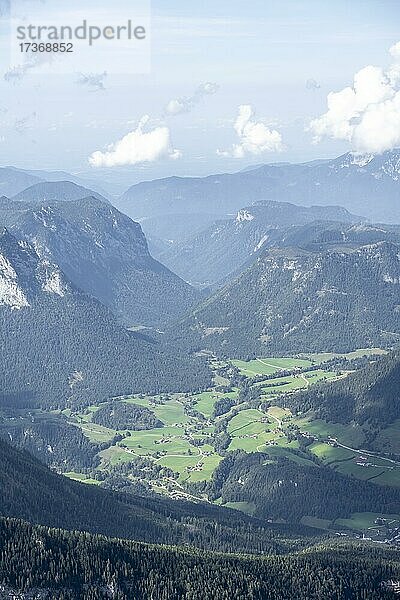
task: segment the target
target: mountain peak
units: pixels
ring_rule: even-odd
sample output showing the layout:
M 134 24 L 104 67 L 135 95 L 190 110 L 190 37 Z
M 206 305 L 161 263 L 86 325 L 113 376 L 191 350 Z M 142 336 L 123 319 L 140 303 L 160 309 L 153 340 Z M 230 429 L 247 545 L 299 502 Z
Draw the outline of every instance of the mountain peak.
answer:
M 23 201 L 38 204 L 56 201 L 61 202 L 68 202 L 87 197 L 94 197 L 108 205 L 108 200 L 101 195 L 90 189 L 67 180 L 60 181 L 44 181 L 33 184 L 12 197 L 13 201 Z

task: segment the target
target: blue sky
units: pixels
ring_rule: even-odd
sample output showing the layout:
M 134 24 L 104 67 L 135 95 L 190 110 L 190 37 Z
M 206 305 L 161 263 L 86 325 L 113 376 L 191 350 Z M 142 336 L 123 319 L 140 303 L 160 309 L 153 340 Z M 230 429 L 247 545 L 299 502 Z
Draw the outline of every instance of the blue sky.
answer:
M 367 65 L 376 65 L 386 68 L 390 61 L 387 50 L 400 40 L 400 13 L 398 0 L 337 0 L 330 2 L 309 0 L 219 1 L 185 2 L 153 0 L 151 8 L 151 70 L 144 74 L 108 74 L 103 80 L 104 90 L 85 82 L 78 85 L 76 72 L 47 76 L 33 69 L 15 83 L 0 79 L 0 163 L 29 168 L 63 169 L 78 172 L 104 173 L 102 168 L 90 166 L 88 159 L 96 151 L 103 155 L 107 146 L 117 142 L 132 131 L 136 131 L 129 144 L 138 141 L 137 124 L 145 114 L 150 118 L 143 130 L 157 130 L 160 135 L 152 140 L 165 145 L 164 151 L 147 161 L 107 168 L 117 177 L 119 171 L 135 181 L 174 174 L 194 175 L 237 170 L 254 163 L 304 160 L 337 155 L 350 149 L 348 141 L 328 137 L 313 145 L 311 132 L 306 130 L 310 121 L 326 112 L 328 93 L 352 84 L 354 74 Z M 278 131 L 283 143 L 259 153 L 253 153 L 254 147 L 242 143 L 233 127 L 240 105 L 250 105 L 254 112 L 251 123 L 262 122 L 269 131 Z M 174 116 L 165 114 L 165 106 L 172 100 L 189 99 L 188 110 Z M 218 92 L 203 95 L 190 102 L 199 86 L 207 82 L 217 84 Z

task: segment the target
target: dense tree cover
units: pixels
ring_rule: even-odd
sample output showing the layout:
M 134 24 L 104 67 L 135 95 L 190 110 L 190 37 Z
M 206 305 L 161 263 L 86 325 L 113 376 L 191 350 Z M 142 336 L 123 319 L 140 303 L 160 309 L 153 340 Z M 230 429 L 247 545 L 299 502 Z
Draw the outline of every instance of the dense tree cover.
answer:
M 13 444 L 28 451 L 45 463 L 54 468 L 66 471 L 83 470 L 95 467 L 100 462 L 96 454 L 99 450 L 99 446 L 90 442 L 78 427 L 72 425 L 60 418 L 49 418 L 43 419 L 32 417 L 28 424 L 24 419 L 21 424 L 17 418 L 12 422 L 8 419 L 6 425 L 2 425 L 0 419 L 0 437 L 7 440 L 11 439 Z
M 344 379 L 313 386 L 304 391 L 282 397 L 278 401 L 293 409 L 302 411 L 313 410 L 319 417 L 330 421 L 347 423 L 353 421 L 359 424 L 370 423 L 376 428 L 383 427 L 400 417 L 400 353 L 396 351 L 367 364 L 364 368 L 349 375 Z
M 16 274 L 19 293 L 26 303 L 17 308 L 7 304 L 0 306 L 0 343 L 2 351 L 0 377 L 0 406 L 33 405 L 60 407 L 89 404 L 94 398 L 98 401 L 107 400 L 111 397 L 138 392 L 158 393 L 169 391 L 196 391 L 210 384 L 210 372 L 204 360 L 185 357 L 181 352 L 162 346 L 159 342 L 123 328 L 107 308 L 69 283 L 57 267 L 39 259 L 32 247 L 19 243 L 5 230 L 0 236 L 0 253 Z M 6 302 L 13 302 L 11 295 Z
M 223 503 L 230 502 L 247 502 L 255 506 L 255 516 L 265 519 L 283 519 L 296 522 L 304 516 L 310 516 L 332 520 L 341 517 L 348 517 L 355 512 L 378 512 L 397 515 L 400 511 L 400 490 L 353 479 L 338 473 L 328 467 L 318 465 L 297 464 L 295 454 L 292 460 L 270 456 L 266 453 L 248 453 L 239 450 L 228 454 L 217 467 L 210 482 L 202 486 L 211 499 L 222 498 Z
M 107 535 L 160 543 L 188 545 L 215 550 L 251 553 L 280 553 L 291 547 L 301 547 L 310 543 L 316 534 L 315 530 L 300 526 L 275 526 L 247 516 L 239 512 L 204 503 L 183 502 L 162 497 L 144 497 L 133 494 L 116 493 L 93 486 L 72 481 L 51 471 L 27 452 L 18 450 L 0 439 L 0 515 L 19 518 L 49 526 L 83 530 Z
M 171 336 L 190 350 L 209 349 L 224 357 L 248 358 L 273 353 L 291 353 L 329 351 L 345 352 L 357 348 L 376 346 L 388 346 L 400 339 L 400 312 L 397 308 L 400 292 L 400 246 L 386 241 L 343 252 L 341 248 L 321 252 L 297 249 L 276 249 L 267 251 L 235 280 L 219 290 L 179 323 L 171 332 Z
M 222 415 L 226 413 L 236 404 L 236 400 L 232 398 L 227 397 L 223 397 L 215 402 L 212 417 L 215 418 Z
M 103 426 L 118 430 L 126 429 L 133 430 L 138 430 L 158 428 L 164 425 L 155 415 L 152 411 L 145 407 L 136 404 L 117 401 L 111 401 L 104 404 L 93 414 L 92 421 Z
M 189 359 L 160 346 L 156 343 L 119 327 L 106 309 L 88 297 L 81 295 L 69 299 L 66 303 L 43 298 L 41 302 L 30 307 L 15 311 L 2 307 L 0 313 L 0 341 L 2 349 L 2 368 L 0 374 L 0 405 L 11 406 L 24 404 L 28 406 L 37 405 L 48 407 L 80 406 L 89 404 L 95 397 L 98 402 L 113 396 L 139 392 L 158 393 L 168 391 L 192 391 L 201 389 L 210 383 L 208 367 L 199 359 Z M 20 352 L 23 344 L 24 352 Z
M 32 526 L 20 521 L 0 519 L 0 583 L 4 590 L 43 590 L 43 600 L 97 600 L 111 598 L 118 600 L 258 600 L 371 600 L 396 598 L 394 592 L 382 585 L 400 575 L 399 551 L 377 548 L 363 544 L 346 544 L 332 543 L 318 546 L 308 551 L 275 557 L 257 558 L 242 558 L 232 555 L 204 553 L 141 544 L 119 540 L 110 540 L 104 537 Z

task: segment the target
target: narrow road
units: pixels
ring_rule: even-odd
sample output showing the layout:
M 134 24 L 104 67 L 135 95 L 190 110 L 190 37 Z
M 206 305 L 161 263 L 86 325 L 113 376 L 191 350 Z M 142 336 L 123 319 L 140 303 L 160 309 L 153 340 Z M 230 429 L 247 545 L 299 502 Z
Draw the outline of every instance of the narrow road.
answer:
M 267 413 L 267 416 L 270 417 L 277 422 L 279 427 L 281 428 L 282 426 L 282 420 L 269 413 Z
M 367 456 L 385 461 L 390 462 L 390 463 L 400 467 L 400 461 L 398 461 L 385 457 L 373 452 L 362 449 L 356 449 L 348 446 L 339 442 L 336 438 L 328 437 L 328 439 L 336 443 L 338 446 L 356 453 L 358 454 L 362 454 Z
M 310 385 L 310 382 L 305 376 L 302 372 L 299 376 L 302 380 L 303 379 L 306 384 L 307 389 Z

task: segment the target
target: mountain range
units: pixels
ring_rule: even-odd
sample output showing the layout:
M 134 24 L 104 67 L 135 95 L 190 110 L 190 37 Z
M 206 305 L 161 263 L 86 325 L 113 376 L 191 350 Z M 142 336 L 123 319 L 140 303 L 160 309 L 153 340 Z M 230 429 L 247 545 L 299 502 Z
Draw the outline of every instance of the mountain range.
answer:
M 183 242 L 172 244 L 166 249 L 152 250 L 155 256 L 187 281 L 201 285 L 210 285 L 218 283 L 229 275 L 239 270 L 246 261 L 253 259 L 264 249 L 284 242 L 291 233 L 294 227 L 299 228 L 304 225 L 314 222 L 332 221 L 345 224 L 361 222 L 363 218 L 355 216 L 339 206 L 320 206 L 304 207 L 282 202 L 266 201 L 239 210 L 235 218 L 219 220 L 204 230 Z
M 36 206 L 23 202 L 23 210 L 15 200 L 0 199 L 0 217 L 4 217 L 13 235 L 32 244 L 40 257 L 56 263 L 73 283 L 108 307 L 125 324 L 146 326 L 159 325 L 184 314 L 200 297 L 198 292 L 169 270 L 151 257 L 141 227 L 108 203 L 94 197 L 87 197 L 67 202 L 59 201 Z
M 264 251 L 244 272 L 197 307 L 190 316 L 184 318 L 172 332 L 178 342 L 186 344 L 187 348 L 213 350 L 219 355 L 241 357 L 263 356 L 278 352 L 291 353 L 329 351 L 343 352 L 357 348 L 392 345 L 400 340 L 400 244 L 383 241 L 366 245 L 342 247 L 338 245 L 327 249 L 276 248 Z
M 120 197 L 117 205 L 126 213 L 143 224 L 144 231 L 150 237 L 182 241 L 199 230 L 200 216 L 202 229 L 220 217 L 225 218 L 229 215 L 234 215 L 244 207 L 269 200 L 292 203 L 303 206 L 322 205 L 339 205 L 354 213 L 375 221 L 393 223 L 400 220 L 400 150 L 392 150 L 379 155 L 359 155 L 348 153 L 337 158 L 300 164 L 282 163 L 258 166 L 252 169 L 231 174 L 219 174 L 206 177 L 172 177 L 138 184 L 131 187 Z M 168 238 L 165 237 L 165 221 L 167 217 L 170 222 Z M 187 226 L 182 236 L 182 224 L 186 219 Z
M 11 166 L 0 167 L 0 195 L 11 197 L 15 196 L 30 187 L 49 182 L 57 183 L 68 182 L 90 190 L 93 195 L 99 194 L 104 197 L 108 198 L 108 194 L 94 179 L 83 177 L 62 171 L 51 171 L 22 169 Z
M 69 181 L 58 181 L 54 182 L 39 182 L 21 191 L 17 194 L 11 197 L 11 200 L 27 202 L 39 205 L 49 203 L 53 201 L 60 201 L 64 202 L 76 200 L 86 197 L 91 196 L 103 201 L 108 202 L 103 196 L 90 189 Z
M 135 391 L 151 391 L 156 392 L 200 388 L 208 383 L 209 377 L 206 366 L 198 359 L 188 359 L 168 348 L 161 348 L 155 341 L 127 330 L 118 323 L 116 318 L 105 306 L 70 282 L 58 265 L 38 256 L 33 247 L 25 241 L 19 241 L 4 229 L 0 236 L 0 305 L 2 364 L 0 379 L 0 405 L 49 406 L 67 406 Z
M 358 358 L 325 354 L 375 347 L 392 349 L 400 343 L 400 225 L 370 223 L 372 202 L 384 220 L 395 222 L 398 160 L 394 152 L 378 157 L 346 155 L 338 159 L 304 164 L 259 165 L 236 174 L 196 178 L 174 178 L 132 186 L 121 200 L 130 217 L 114 207 L 103 193 L 67 174 L 0 169 L 0 258 L 0 489 L 0 544 L 4 549 L 0 566 L 0 597 L 122 599 L 251 598 L 276 600 L 322 598 L 394 598 L 389 582 L 399 580 L 400 562 L 389 544 L 397 544 L 400 504 L 395 437 L 398 423 L 399 352 L 390 352 L 378 360 L 358 352 Z M 375 534 L 386 548 L 357 543 L 358 518 L 383 522 Z M 378 463 L 371 466 L 360 460 L 364 451 Z M 178 550 L 140 543 L 180 545 Z M 236 359 L 257 359 L 250 368 Z

